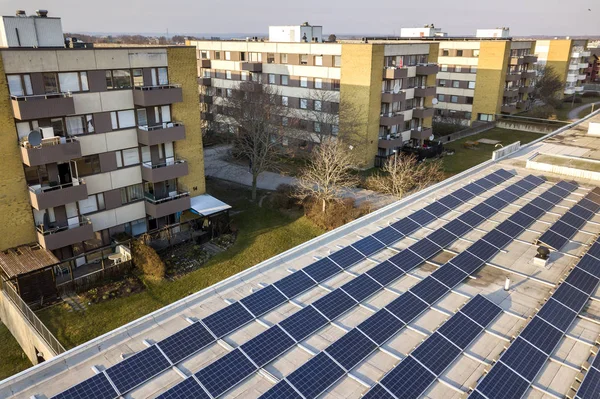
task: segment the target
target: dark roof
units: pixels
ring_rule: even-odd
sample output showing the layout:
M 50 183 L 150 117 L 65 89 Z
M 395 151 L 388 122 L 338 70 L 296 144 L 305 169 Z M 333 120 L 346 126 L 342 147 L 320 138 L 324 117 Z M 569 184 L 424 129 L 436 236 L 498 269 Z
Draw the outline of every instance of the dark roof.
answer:
M 51 252 L 36 244 L 34 245 L 26 245 L 2 251 L 0 251 L 0 267 L 5 274 L 10 278 L 45 268 L 46 267 L 60 262 Z

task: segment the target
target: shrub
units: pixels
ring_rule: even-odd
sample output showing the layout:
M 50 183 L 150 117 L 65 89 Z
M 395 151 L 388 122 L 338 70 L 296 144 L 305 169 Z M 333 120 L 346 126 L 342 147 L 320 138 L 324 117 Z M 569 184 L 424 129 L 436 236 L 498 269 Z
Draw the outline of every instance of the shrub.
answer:
M 554 107 L 547 105 L 541 105 L 543 106 L 538 106 L 531 109 L 528 116 L 536 118 L 545 119 L 547 119 L 555 113 L 555 111 Z
M 432 122 L 432 128 L 436 135 L 436 137 L 445 136 L 465 129 L 469 126 L 464 126 L 459 123 L 452 123 L 436 122 Z
M 164 278 L 166 270 L 166 266 L 154 249 L 144 243 L 141 238 L 140 239 L 132 241 L 132 258 L 134 266 L 143 273 L 144 276 L 153 279 L 160 279 Z
M 600 97 L 600 92 L 592 91 L 588 91 L 590 92 L 584 92 L 582 95 L 582 97 L 591 98 L 595 98 Z
M 564 103 L 571 103 L 573 102 L 577 104 L 582 103 L 582 98 L 578 96 L 575 96 L 575 98 L 573 101 L 573 96 L 567 96 L 569 97 L 564 97 L 563 100 Z
M 284 184 L 280 184 L 277 188 L 275 192 L 270 195 L 270 202 L 271 206 L 275 209 L 291 209 L 295 206 L 297 206 L 297 201 L 294 196 L 295 189 L 292 185 Z
M 369 213 L 373 209 L 369 201 L 363 201 L 359 206 L 355 206 L 355 200 L 352 198 L 343 198 L 345 199 L 330 201 L 327 205 L 326 212 L 322 212 L 322 205 L 321 201 L 310 199 L 305 202 L 304 208 L 306 217 L 318 226 L 327 230 L 332 230 Z

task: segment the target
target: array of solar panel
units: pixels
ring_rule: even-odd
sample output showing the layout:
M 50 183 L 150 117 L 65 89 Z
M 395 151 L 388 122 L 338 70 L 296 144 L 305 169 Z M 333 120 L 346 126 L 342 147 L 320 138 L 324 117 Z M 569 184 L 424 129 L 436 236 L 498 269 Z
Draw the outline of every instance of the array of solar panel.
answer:
M 595 215 L 600 208 L 600 188 L 597 187 L 592 190 L 573 207 L 570 209 L 541 236 L 538 241 L 556 250 L 560 250 L 571 239 L 572 239 L 582 226 Z
M 219 311 L 212 314 L 145 350 L 108 369 L 107 374 L 122 395 L 170 366 L 185 359 L 220 338 L 230 333 L 319 283 L 327 279 L 387 246 L 401 239 L 465 202 L 513 177 L 512 173 L 499 169 L 493 173 L 475 181 L 381 230 L 310 265 L 266 287 Z M 280 324 L 282 328 L 299 341 L 329 321 L 318 312 L 325 313 L 328 318 L 334 318 L 370 294 L 372 290 L 381 288 L 381 284 L 370 281 L 370 285 L 347 284 L 347 291 L 337 290 L 329 296 L 318 301 L 310 307 L 298 312 Z M 228 357 L 223 361 L 226 368 L 235 369 L 236 365 L 228 363 L 232 357 Z M 287 350 L 285 345 L 271 345 L 270 349 Z M 73 388 L 80 389 L 88 389 L 85 381 Z M 264 357 L 256 360 L 264 361 Z M 221 387 L 217 384 L 216 391 Z
M 600 261 L 587 253 L 573 269 L 518 337 L 514 340 L 485 377 L 478 384 L 475 392 L 484 395 L 489 399 L 500 398 L 515 399 L 520 398 L 525 394 L 583 307 L 600 283 Z M 600 374 L 593 372 L 590 377 L 586 376 L 585 380 L 590 379 L 583 388 L 580 399 L 597 398 L 600 392 L 600 380 L 593 380 Z M 584 259 L 587 269 L 596 271 L 591 273 L 580 267 Z M 598 239 L 592 247 L 597 248 Z M 595 263 L 594 267 L 589 267 L 591 262 Z

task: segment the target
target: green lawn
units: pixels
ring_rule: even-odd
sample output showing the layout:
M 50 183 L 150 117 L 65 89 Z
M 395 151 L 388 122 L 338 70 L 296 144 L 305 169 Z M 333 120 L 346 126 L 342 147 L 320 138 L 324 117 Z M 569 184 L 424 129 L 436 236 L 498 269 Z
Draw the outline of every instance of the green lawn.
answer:
M 203 267 L 173 282 L 165 281 L 154 283 L 147 282 L 147 289 L 141 293 L 89 306 L 85 313 L 69 312 L 67 305 L 59 305 L 39 312 L 38 316 L 66 348 L 74 347 L 197 291 L 209 286 L 258 263 L 324 233 L 300 214 L 285 214 L 275 210 L 260 208 L 248 200 L 250 193 L 246 187 L 209 179 L 207 186 L 210 194 L 228 203 L 234 207 L 233 211 L 242 211 L 232 216 L 232 221 L 239 231 L 236 243 L 226 251 L 214 257 Z
M 578 117 L 579 119 L 583 118 L 592 112 L 592 106 L 589 106 L 578 113 Z M 599 109 L 600 107 L 600 105 L 596 105 L 593 109 L 595 111 Z M 595 98 L 596 101 L 600 102 L 600 98 Z
M 493 145 L 479 144 L 479 148 L 469 149 L 464 148 L 465 141 L 476 141 L 480 139 L 485 138 L 492 140 L 500 140 L 502 145 L 507 145 L 519 141 L 524 144 L 542 137 L 542 134 L 497 128 L 496 128 L 452 142 L 444 145 L 445 149 L 456 151 L 454 155 L 446 156 L 443 159 L 444 169 L 449 176 L 459 173 L 476 165 L 491 159 L 492 153 L 495 149 Z
M 32 366 L 31 362 L 27 358 L 19 345 L 6 326 L 0 322 L 0 353 L 2 357 L 0 364 L 0 380 L 4 379 L 28 368 Z

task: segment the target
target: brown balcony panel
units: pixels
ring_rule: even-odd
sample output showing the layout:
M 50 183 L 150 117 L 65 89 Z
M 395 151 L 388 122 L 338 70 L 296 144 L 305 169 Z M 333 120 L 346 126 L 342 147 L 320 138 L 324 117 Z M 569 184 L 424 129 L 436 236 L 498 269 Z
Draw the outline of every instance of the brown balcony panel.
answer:
M 526 86 L 522 86 L 524 87 L 519 87 L 519 93 L 531 93 L 534 89 L 534 87 Z
M 202 68 L 211 68 L 211 60 L 209 59 L 202 59 L 199 61 L 201 69 Z
M 521 73 L 510 73 L 512 74 L 507 74 L 506 79 L 506 81 L 517 81 L 521 79 Z
M 197 80 L 199 85 L 206 86 L 211 86 L 211 78 L 209 77 L 198 77 L 198 79 Z
M 200 102 L 203 103 L 208 104 L 212 104 L 213 102 L 213 97 L 209 95 L 200 95 Z
M 511 57 L 510 65 L 521 65 L 525 63 L 524 58 L 522 57 Z
M 45 187 L 43 192 L 41 189 L 36 190 L 30 189 L 29 191 L 31 204 L 35 209 L 40 210 L 51 208 L 68 204 L 76 201 L 88 199 L 87 186 L 83 183 L 69 186 L 63 185 L 55 188 Z
M 513 113 L 517 111 L 517 107 L 516 104 L 514 105 L 505 105 L 501 106 L 501 112 L 504 113 Z
M 536 63 L 538 59 L 539 58 L 535 55 L 527 55 L 523 57 L 524 61 L 524 63 L 531 64 Z
M 408 69 L 406 68 L 386 68 L 384 69 L 383 78 L 386 79 L 395 79 L 404 78 L 408 77 Z
M 243 71 L 256 72 L 262 72 L 262 63 L 258 62 L 242 62 L 241 66 Z
M 434 109 L 432 108 L 415 108 L 413 111 L 413 118 L 425 118 L 432 117 L 434 114 Z
M 390 126 L 402 124 L 404 121 L 404 115 L 400 113 L 392 116 L 381 116 L 380 119 L 380 125 L 386 126 Z
M 214 116 L 213 113 L 206 112 L 202 112 L 201 115 L 201 119 L 204 120 L 208 121 L 212 121 L 214 120 Z
M 406 97 L 406 93 L 402 91 L 401 91 L 397 93 L 382 93 L 381 103 L 391 103 L 396 102 L 405 101 Z
M 138 142 L 144 145 L 151 146 L 151 145 L 162 144 L 168 142 L 176 141 L 185 139 L 186 135 L 185 126 L 181 124 L 177 124 L 171 127 L 160 128 L 149 130 L 142 129 L 138 126 L 137 130 Z
M 393 148 L 400 147 L 403 145 L 403 141 L 401 137 L 397 137 L 399 138 L 389 138 L 391 139 L 384 138 L 380 138 L 378 142 L 378 147 L 381 148 L 388 149 Z
M 45 96 L 15 97 L 12 98 L 12 105 L 15 118 L 21 120 L 50 118 L 71 115 L 75 113 L 73 97 L 69 96 L 55 95 L 57 96 Z
M 531 79 L 536 77 L 536 72 L 534 71 L 526 71 L 522 73 L 522 78 L 527 79 Z
M 414 93 L 415 97 L 423 97 L 434 96 L 436 93 L 436 87 L 432 86 L 430 87 L 419 87 L 415 88 L 415 92 Z
M 49 234 L 45 234 L 45 235 L 38 230 L 37 234 L 40 245 L 48 250 L 53 250 L 74 244 L 94 238 L 94 233 L 92 224 L 81 224 L 83 225 L 76 226 Z
M 51 145 L 43 145 L 40 147 L 31 147 L 21 146 L 21 154 L 23 163 L 29 166 L 36 166 L 60 162 L 65 162 L 82 156 L 80 142 L 76 140 L 73 140 L 68 142 Z
M 134 104 L 140 106 L 145 107 L 169 104 L 181 102 L 183 101 L 181 87 L 169 86 L 158 86 L 154 87 L 150 87 L 136 88 L 133 92 Z
M 153 166 L 155 167 L 146 166 L 145 163 L 142 167 L 142 177 L 144 181 L 155 183 L 188 175 L 188 166 L 186 162 L 180 162 L 176 163 L 159 167 Z
M 439 66 L 436 64 L 431 64 L 427 65 L 417 65 L 416 68 L 416 74 L 419 75 L 430 75 L 437 74 L 439 70 Z
M 411 139 L 424 140 L 428 140 L 429 138 L 432 134 L 432 129 L 430 128 L 424 128 L 421 130 L 411 130 Z
M 515 89 L 505 89 L 504 93 L 504 97 L 512 98 L 513 97 L 517 97 L 519 92 L 519 90 Z
M 189 196 L 181 197 L 163 202 L 157 203 L 153 203 L 147 200 L 145 203 L 146 211 L 147 214 L 155 218 L 166 216 L 171 214 L 184 211 L 190 209 L 191 205 L 191 201 Z

